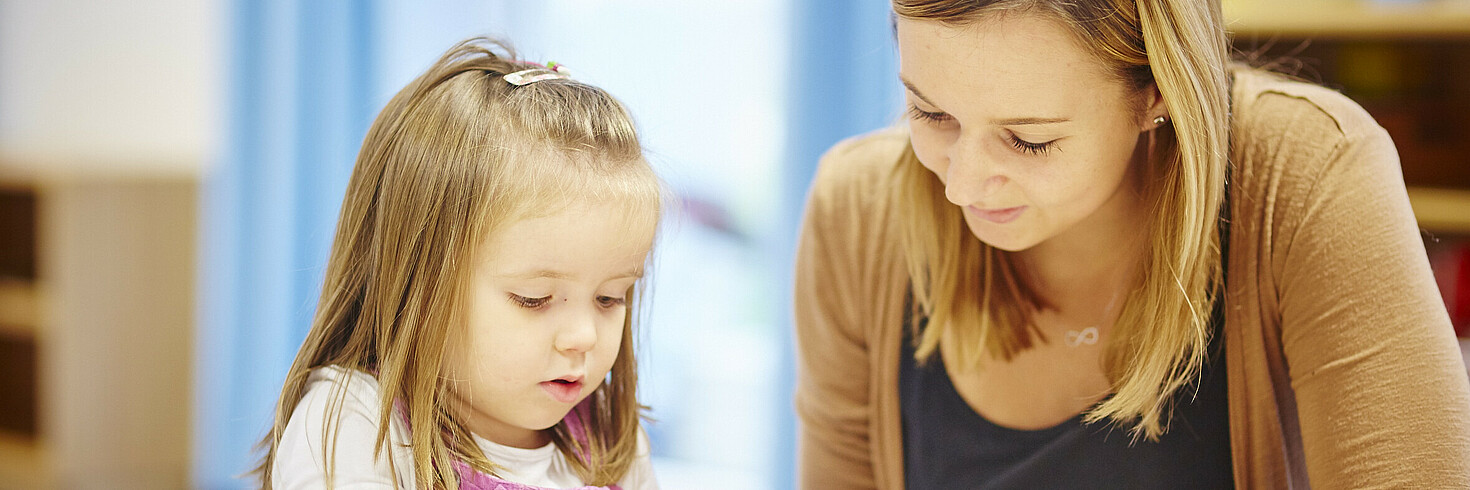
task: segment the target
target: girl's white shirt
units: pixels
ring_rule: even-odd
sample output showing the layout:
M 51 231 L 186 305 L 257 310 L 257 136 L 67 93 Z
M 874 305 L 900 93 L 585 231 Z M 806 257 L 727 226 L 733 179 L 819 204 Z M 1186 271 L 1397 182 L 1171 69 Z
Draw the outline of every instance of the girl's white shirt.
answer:
M 399 417 L 391 418 L 388 437 L 393 459 L 391 464 L 386 454 L 374 459 L 374 444 L 378 429 L 379 386 L 375 378 L 367 373 L 330 366 L 313 370 L 309 376 L 306 393 L 293 412 L 283 433 L 272 468 L 272 487 L 278 489 L 311 489 L 326 488 L 326 466 L 323 456 L 324 430 L 328 427 L 327 410 L 337 386 L 350 378 L 338 415 L 334 421 L 336 436 L 333 486 L 340 488 L 413 488 L 414 478 L 408 428 Z M 533 449 L 509 447 L 475 436 L 475 441 L 487 458 L 503 469 L 497 477 L 518 483 L 550 488 L 577 488 L 585 485 L 553 444 Z M 646 436 L 640 429 L 638 443 L 638 457 L 619 484 L 624 490 L 654 490 L 658 488 L 652 469 Z

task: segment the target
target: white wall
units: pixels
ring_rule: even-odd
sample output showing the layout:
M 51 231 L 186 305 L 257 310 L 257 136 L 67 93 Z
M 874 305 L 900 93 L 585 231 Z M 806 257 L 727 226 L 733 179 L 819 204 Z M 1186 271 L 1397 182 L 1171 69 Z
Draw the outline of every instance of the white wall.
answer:
M 212 155 L 220 140 L 225 55 L 224 2 L 217 0 L 142 0 L 114 1 L 60 0 L 0 0 L 0 170 L 21 166 L 53 172 L 120 173 L 195 173 Z

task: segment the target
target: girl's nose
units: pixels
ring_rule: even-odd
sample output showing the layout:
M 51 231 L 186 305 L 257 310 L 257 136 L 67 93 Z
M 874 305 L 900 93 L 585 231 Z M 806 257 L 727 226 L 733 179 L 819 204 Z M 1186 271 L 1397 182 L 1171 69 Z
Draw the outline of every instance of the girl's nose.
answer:
M 597 332 L 596 323 L 598 316 L 593 312 L 582 312 L 569 319 L 569 323 L 565 324 L 559 331 L 554 341 L 554 346 L 557 351 L 564 352 L 579 353 L 591 350 L 597 340 Z

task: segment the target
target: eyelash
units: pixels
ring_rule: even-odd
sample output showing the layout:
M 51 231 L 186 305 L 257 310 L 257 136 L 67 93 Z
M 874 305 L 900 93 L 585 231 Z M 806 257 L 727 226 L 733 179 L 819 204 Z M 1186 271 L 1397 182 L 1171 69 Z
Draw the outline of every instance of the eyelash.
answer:
M 1031 155 L 1046 155 L 1054 145 L 1053 142 L 1033 143 L 1017 138 L 1014 134 L 1009 137 L 1011 145 L 1018 150 Z
M 1035 155 L 1045 155 L 1055 146 L 1053 141 L 1038 143 L 1034 143 L 1020 139 L 1013 134 L 1008 137 L 1010 145 L 1018 150 L 1026 154 Z M 948 121 L 953 118 L 949 115 L 944 113 L 924 111 L 911 104 L 908 111 L 911 118 L 931 123 L 940 123 Z
M 512 303 L 524 308 L 534 310 L 540 309 L 550 302 L 551 296 L 547 296 L 538 298 L 529 298 L 514 294 L 508 294 L 508 298 Z
M 508 299 L 514 304 L 523 308 L 533 310 L 537 310 L 546 306 L 551 301 L 551 296 L 536 298 L 530 298 L 514 294 L 508 294 Z M 600 296 L 596 299 L 602 308 L 615 308 L 626 304 L 626 298 L 605 296 Z
M 952 117 L 944 113 L 923 111 L 916 106 L 911 104 L 908 111 L 911 118 L 933 123 L 938 123 L 950 120 Z

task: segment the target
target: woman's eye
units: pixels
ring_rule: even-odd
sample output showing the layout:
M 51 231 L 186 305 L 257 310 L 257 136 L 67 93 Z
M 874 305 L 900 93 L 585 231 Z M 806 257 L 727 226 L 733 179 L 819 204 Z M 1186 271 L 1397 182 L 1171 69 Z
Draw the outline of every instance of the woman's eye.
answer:
M 508 296 L 511 302 L 524 308 L 531 309 L 537 309 L 547 304 L 551 300 L 551 296 L 532 298 L 522 296 L 511 293 Z
M 1054 146 L 1055 140 L 1038 143 L 1033 143 L 1012 135 L 1009 137 L 1011 145 L 1023 153 L 1034 155 L 1043 155 L 1049 152 Z
M 919 109 L 916 105 L 910 104 L 908 112 L 911 118 L 931 123 L 939 123 L 951 120 L 952 116 L 942 112 L 930 112 Z
M 597 299 L 600 305 L 605 308 L 612 308 L 624 305 L 626 301 L 626 299 L 622 297 L 600 296 Z

